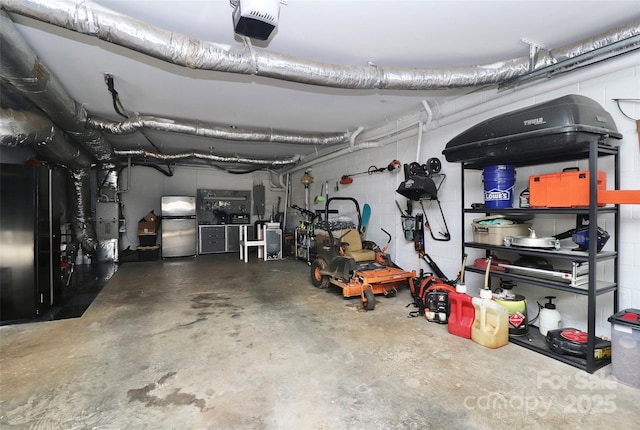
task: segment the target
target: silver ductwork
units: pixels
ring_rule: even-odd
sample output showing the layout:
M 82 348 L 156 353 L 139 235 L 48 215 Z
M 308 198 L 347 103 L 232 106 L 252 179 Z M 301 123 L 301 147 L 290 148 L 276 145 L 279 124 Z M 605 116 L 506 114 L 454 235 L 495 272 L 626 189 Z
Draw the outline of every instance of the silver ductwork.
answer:
M 70 142 L 64 132 L 57 127 L 45 116 L 34 112 L 0 108 L 0 144 L 13 147 L 21 145 L 31 145 L 42 158 L 66 167 L 70 180 L 71 190 L 70 194 L 72 234 L 75 242 L 80 243 L 86 253 L 93 254 L 96 249 L 96 239 L 91 212 L 90 200 L 91 192 L 89 177 L 92 160 L 90 156 L 76 144 Z
M 75 143 L 70 142 L 66 134 L 43 115 L 32 112 L 0 108 L 0 144 L 7 146 L 31 145 L 43 159 L 70 168 L 90 168 L 92 163 L 91 157 Z
M 72 211 L 71 219 L 72 233 L 75 240 L 79 242 L 85 252 L 92 255 L 96 252 L 97 244 L 95 225 L 95 221 L 92 215 L 91 206 L 91 194 L 90 169 L 68 169 L 68 173 L 71 180 L 70 185 L 71 189 L 70 196 Z
M 210 162 L 219 163 L 229 163 L 242 164 L 259 165 L 271 167 L 281 167 L 295 164 L 301 159 L 298 154 L 287 159 L 277 160 L 273 160 L 253 159 L 245 157 L 233 156 L 229 156 L 225 157 L 206 153 L 196 152 L 194 151 L 175 154 L 162 154 L 145 150 L 114 150 L 115 155 L 121 157 L 138 157 L 170 162 L 174 162 L 189 159 L 205 160 Z
M 111 147 L 104 141 L 99 132 L 85 128 L 87 116 L 86 110 L 72 99 L 55 76 L 51 75 L 18 31 L 10 18 L 4 11 L 0 11 L 0 75 L 3 81 L 9 84 L 18 92 L 47 114 L 54 123 L 70 135 L 93 156 L 100 161 L 109 161 L 111 157 Z
M 48 115 L 55 124 L 59 126 L 96 158 L 100 162 L 113 162 L 113 149 L 103 138 L 99 130 L 120 134 L 130 133 L 145 128 L 233 140 L 262 141 L 269 138 L 273 142 L 320 144 L 330 145 L 343 142 L 348 139 L 348 133 L 297 136 L 293 134 L 243 131 L 239 130 L 223 131 L 221 127 L 208 126 L 188 121 L 176 121 L 151 117 L 138 117 L 119 123 L 106 120 L 90 120 L 84 107 L 75 102 L 58 81 L 38 59 L 36 55 L 19 33 L 8 15 L 0 10 L 0 72 L 3 82 L 7 83 Z M 245 158 L 254 165 L 290 165 L 292 159 L 283 159 L 280 163 L 269 160 L 258 160 Z M 237 161 L 232 157 L 219 157 L 213 161 L 221 163 Z M 190 157 L 177 157 L 169 155 L 175 160 L 185 159 Z M 207 161 L 208 157 L 198 157 Z
M 599 34 L 590 38 L 557 48 L 548 51 L 548 56 L 552 59 L 551 63 L 553 64 L 584 55 L 597 50 L 618 44 L 626 40 L 630 40 L 630 45 L 637 46 L 639 42 L 631 43 L 631 39 L 640 35 L 640 20 L 634 20 L 625 25 L 619 27 L 610 31 Z M 545 65 L 541 64 L 534 67 L 537 70 Z M 623 50 L 623 46 L 618 46 L 619 50 Z
M 244 141 L 310 145 L 331 145 L 349 142 L 350 133 L 302 134 L 287 133 L 270 130 L 268 131 L 233 129 L 194 121 L 182 120 L 175 120 L 150 116 L 143 116 L 137 115 L 120 122 L 90 117 L 87 122 L 87 127 L 93 129 L 116 135 L 130 134 L 142 130 L 152 130 L 177 133 L 203 137 L 235 141 Z
M 98 198 L 95 209 L 95 221 L 97 243 L 96 256 L 98 262 L 114 262 L 119 260 L 120 210 L 120 203 L 118 200 L 119 176 L 119 168 L 112 164 L 104 164 L 97 170 Z
M 640 19 L 626 25 L 589 39 L 548 51 L 544 50 L 537 52 L 534 59 L 528 56 L 502 61 L 490 64 L 443 68 L 410 68 L 367 66 L 351 66 L 328 64 L 272 52 L 253 46 L 232 46 L 194 39 L 187 36 L 159 28 L 88 1 L 79 4 L 52 0 L 0 0 L 0 4 L 10 11 L 73 31 L 98 38 L 150 56 L 166 62 L 189 68 L 259 76 L 306 84 L 348 89 L 372 89 L 425 90 L 481 86 L 505 82 L 562 60 L 615 43 L 640 34 Z

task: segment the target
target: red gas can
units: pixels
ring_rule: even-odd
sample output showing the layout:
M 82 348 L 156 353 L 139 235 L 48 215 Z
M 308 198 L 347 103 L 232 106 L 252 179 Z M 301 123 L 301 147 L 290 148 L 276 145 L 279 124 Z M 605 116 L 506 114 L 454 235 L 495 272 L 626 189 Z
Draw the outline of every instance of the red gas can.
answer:
M 471 339 L 471 330 L 475 316 L 475 311 L 472 302 L 472 297 L 466 294 L 466 288 L 456 288 L 456 292 L 450 292 L 448 296 L 449 302 L 450 312 L 448 320 L 448 329 L 449 333 L 465 338 Z M 464 287 L 464 285 L 460 285 L 457 287 Z

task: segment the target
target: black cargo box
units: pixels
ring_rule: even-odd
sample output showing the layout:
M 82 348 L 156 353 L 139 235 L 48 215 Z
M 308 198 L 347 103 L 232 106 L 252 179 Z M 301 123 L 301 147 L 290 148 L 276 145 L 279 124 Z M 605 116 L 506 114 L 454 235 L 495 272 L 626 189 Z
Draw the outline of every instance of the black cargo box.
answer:
M 499 164 L 527 165 L 579 158 L 579 153 L 588 156 L 589 143 L 594 141 L 605 146 L 613 145 L 612 139 L 622 139 L 611 116 L 595 101 L 587 97 L 579 95 L 569 95 L 494 117 L 472 127 L 449 141 L 442 153 L 449 162 L 461 162 L 476 168 Z

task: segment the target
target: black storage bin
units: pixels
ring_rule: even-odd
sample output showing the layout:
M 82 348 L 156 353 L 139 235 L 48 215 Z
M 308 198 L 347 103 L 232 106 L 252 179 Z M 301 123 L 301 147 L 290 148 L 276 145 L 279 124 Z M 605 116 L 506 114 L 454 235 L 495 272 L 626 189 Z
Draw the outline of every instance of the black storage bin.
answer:
M 138 237 L 139 241 L 139 245 L 142 247 L 152 247 L 156 245 L 157 243 L 157 234 L 155 233 L 148 233 L 146 234 L 139 234 Z
M 154 261 L 159 259 L 160 249 L 159 244 L 154 246 L 141 246 L 137 247 L 138 255 L 138 261 Z
M 525 165 L 530 164 L 562 161 L 566 159 L 576 159 L 576 155 L 581 153 L 588 157 L 589 143 L 594 141 L 607 145 L 613 145 L 612 139 L 621 139 L 623 135 L 618 132 L 613 117 L 595 101 L 582 95 L 569 95 L 493 117 L 470 128 L 449 141 L 442 153 L 449 162 L 464 162 L 470 167 L 479 168 L 492 165 L 503 164 Z

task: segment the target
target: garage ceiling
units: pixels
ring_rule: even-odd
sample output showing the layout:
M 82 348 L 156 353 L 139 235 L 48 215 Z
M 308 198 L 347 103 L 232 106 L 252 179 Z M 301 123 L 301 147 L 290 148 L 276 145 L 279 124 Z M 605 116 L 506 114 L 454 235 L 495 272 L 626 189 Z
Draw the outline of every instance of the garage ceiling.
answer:
M 201 122 L 230 128 L 289 131 L 295 133 L 352 132 L 360 127 L 372 128 L 408 112 L 420 110 L 424 99 L 430 104 L 441 103 L 478 88 L 455 88 L 432 90 L 343 89 L 299 83 L 259 76 L 190 69 L 159 60 L 111 43 L 14 13 L 9 13 L 20 32 L 44 64 L 61 82 L 73 99 L 84 106 L 90 116 L 120 121 L 105 83 L 104 73 L 111 74 L 122 105 L 127 113 Z M 267 41 L 250 40 L 253 47 L 330 65 L 418 68 L 447 68 L 491 63 L 530 55 L 530 43 L 549 49 L 573 43 L 640 19 L 640 1 L 427 1 L 289 0 L 281 5 L 278 27 Z M 234 33 L 232 18 L 233 7 L 228 0 L 101 0 L 89 2 L 79 0 L 51 1 L 52 7 L 59 3 L 97 4 L 160 28 L 193 38 L 231 46 L 244 46 L 247 41 Z M 197 151 L 215 154 L 275 158 L 316 153 L 317 146 L 278 143 L 230 141 L 155 131 L 120 136 L 105 134 L 105 140 L 115 148 L 159 150 L 165 153 Z M 11 4 L 9 0 L 0 0 L 0 4 Z

